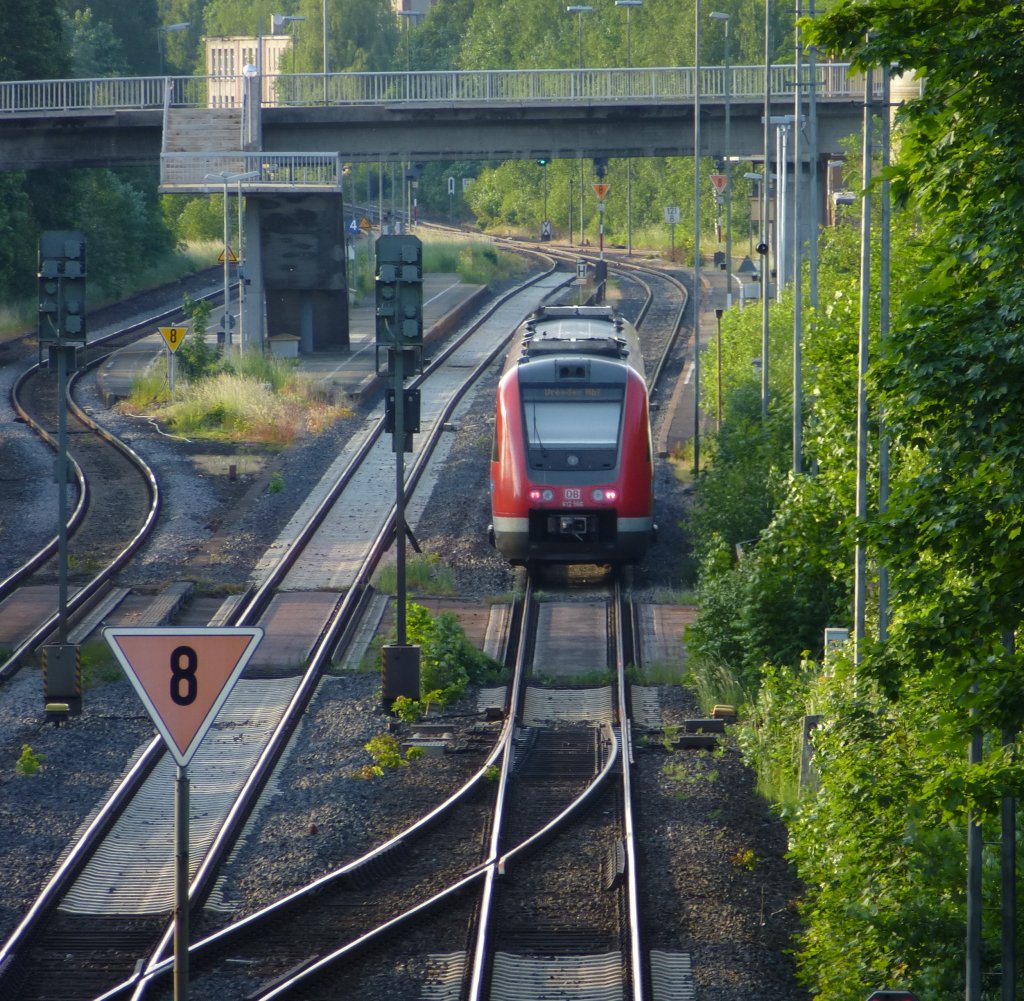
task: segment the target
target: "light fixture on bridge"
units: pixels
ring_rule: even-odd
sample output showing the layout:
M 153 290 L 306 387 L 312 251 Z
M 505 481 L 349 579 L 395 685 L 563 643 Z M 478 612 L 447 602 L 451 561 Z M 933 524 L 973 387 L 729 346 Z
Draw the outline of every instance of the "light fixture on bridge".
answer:
M 158 34 L 160 65 L 160 76 L 164 76 L 165 48 L 164 35 L 167 33 L 176 33 L 186 31 L 191 27 L 191 22 L 183 22 L 165 26 L 162 26 Z

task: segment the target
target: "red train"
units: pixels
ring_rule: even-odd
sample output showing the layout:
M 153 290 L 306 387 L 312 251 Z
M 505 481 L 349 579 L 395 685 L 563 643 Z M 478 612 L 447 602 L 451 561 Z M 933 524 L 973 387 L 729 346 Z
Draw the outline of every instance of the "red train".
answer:
M 490 466 L 491 542 L 512 563 L 636 563 L 654 540 L 653 503 L 653 463 L 647 392 L 637 331 L 626 319 L 607 306 L 546 306 L 533 313 L 516 331 L 498 388 L 495 432 Z

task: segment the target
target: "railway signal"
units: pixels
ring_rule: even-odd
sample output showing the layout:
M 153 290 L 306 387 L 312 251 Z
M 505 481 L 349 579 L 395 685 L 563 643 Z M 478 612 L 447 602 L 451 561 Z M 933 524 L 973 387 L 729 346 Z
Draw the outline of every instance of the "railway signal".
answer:
M 418 237 L 404 236 L 381 236 L 376 243 L 376 350 L 386 347 L 389 371 L 393 374 L 393 387 L 389 390 L 386 406 L 386 420 L 392 435 L 392 447 L 396 457 L 395 508 L 396 559 L 396 643 L 383 648 L 382 692 L 386 709 L 401 694 L 418 700 L 420 694 L 419 675 L 420 652 L 418 647 L 406 645 L 406 574 L 405 543 L 408 530 L 405 515 L 404 451 L 412 451 L 412 434 L 419 429 L 419 390 L 404 390 L 405 377 L 422 368 L 423 320 L 422 245 Z
M 67 400 L 68 373 L 76 368 L 78 349 L 86 344 L 86 247 L 84 234 L 79 231 L 45 231 L 40 234 L 38 261 L 39 298 L 38 329 L 40 347 L 48 348 L 49 371 L 56 373 L 58 400 Z M 67 666 L 77 661 L 78 649 L 67 644 L 68 628 L 68 558 L 67 531 L 68 511 L 67 402 L 58 406 L 58 423 L 56 473 L 58 496 L 57 514 L 58 616 L 56 643 L 49 649 L 55 671 L 54 678 L 61 677 L 59 694 L 46 691 L 47 706 L 64 706 L 63 711 L 81 712 L 81 689 L 74 681 L 75 673 Z
M 423 332 L 422 281 L 422 244 L 416 236 L 397 236 L 381 236 L 376 243 L 376 343 L 379 350 L 382 345 L 388 350 L 390 370 L 394 371 L 396 353 L 401 351 L 405 357 L 407 375 L 421 368 Z
M 40 344 L 54 344 L 67 343 L 84 344 L 86 339 L 86 313 L 85 309 L 86 275 L 85 237 L 79 231 L 47 231 L 40 234 L 38 275 L 39 283 L 39 305 L 38 328 Z

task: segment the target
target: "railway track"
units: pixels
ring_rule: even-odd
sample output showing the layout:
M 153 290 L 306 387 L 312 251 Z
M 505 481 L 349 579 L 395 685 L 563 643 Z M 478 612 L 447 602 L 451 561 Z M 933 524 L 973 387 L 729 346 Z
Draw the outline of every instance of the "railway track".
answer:
M 112 581 L 143 543 L 155 525 L 162 499 L 155 473 L 135 451 L 107 431 L 74 401 L 76 383 L 94 370 L 114 351 L 129 345 L 162 324 L 181 318 L 179 306 L 97 335 L 79 352 L 77 370 L 69 377 L 66 399 L 59 400 L 56 374 L 42 361 L 27 368 L 12 386 L 11 401 L 18 420 L 30 425 L 57 455 L 61 411 L 65 417 L 68 460 L 67 580 L 59 580 L 56 502 L 54 513 L 54 536 L 33 555 L 0 581 L 0 602 L 21 592 L 25 597 L 27 626 L 23 637 L 0 662 L 0 685 L 14 676 L 32 654 L 49 639 L 76 642 L 75 627 L 84 623 L 81 632 L 89 629 L 87 615 L 98 606 L 100 614 Z M 66 601 L 57 601 L 63 588 Z
M 558 668 L 542 660 L 554 619 L 544 625 L 531 589 L 527 590 L 516 649 L 517 666 L 510 696 L 514 722 L 500 740 L 501 779 L 495 792 L 486 859 L 443 888 L 425 892 L 420 903 L 247 996 L 261 1000 L 321 996 L 407 996 L 380 971 L 413 968 L 418 950 L 422 997 L 525 1000 L 546 997 L 557 984 L 560 997 L 644 998 L 649 975 L 641 947 L 639 898 L 630 787 L 628 695 L 624 666 L 634 660 L 631 603 L 616 589 L 615 596 L 572 605 L 589 620 L 607 623 L 587 652 L 611 668 L 612 684 L 598 689 L 553 689 L 530 682 L 531 672 L 556 677 Z
M 293 534 L 279 544 L 287 553 L 287 558 L 270 559 L 256 571 L 254 578 L 263 578 L 242 601 L 237 603 L 225 620 L 240 624 L 255 622 L 266 615 L 285 582 L 291 588 L 307 571 L 300 570 L 302 561 L 299 555 L 309 544 Z M 153 922 L 140 918 L 106 920 L 92 916 L 88 923 L 94 928 L 103 927 L 103 942 L 96 965 L 102 968 L 100 976 L 108 968 L 112 971 L 128 960 L 128 969 L 142 951 L 139 943 L 152 937 Z M 339 643 L 344 626 L 337 624 L 349 621 L 356 603 L 355 595 L 365 590 L 366 573 L 357 567 L 351 579 L 342 580 L 336 575 L 324 586 L 343 589 L 352 603 L 345 609 L 336 606 L 321 632 L 320 640 L 311 654 L 311 663 L 327 661 Z M 248 806 L 228 808 L 228 826 L 240 824 L 251 807 L 251 798 L 264 780 L 274 761 L 274 754 L 265 754 L 259 757 L 254 766 L 250 763 L 240 766 L 239 774 L 249 774 L 238 801 L 248 800 Z M 145 982 L 145 970 L 154 981 L 161 971 L 166 970 L 166 947 L 169 933 L 165 930 L 162 945 L 153 951 L 151 961 L 123 985 L 112 988 L 112 992 L 102 996 L 128 996 L 130 992 L 140 997 L 145 989 L 139 985 Z M 318 510 L 311 517 L 309 511 L 297 519 L 304 524 L 316 522 L 316 528 L 332 537 L 349 529 L 331 523 L 331 510 L 339 508 L 338 498 L 342 497 L 352 481 L 348 480 L 332 501 L 318 505 Z M 15 982 L 18 965 L 25 961 L 23 943 L 35 933 L 18 935 L 19 949 L 5 948 L 0 960 L 0 997 L 7 981 Z M 307 680 L 308 676 L 297 682 L 294 692 L 286 689 L 279 697 L 282 705 L 288 704 L 282 711 L 287 718 L 307 700 L 314 682 Z M 198 868 L 191 898 L 198 903 L 208 891 L 211 871 L 216 868 L 216 862 L 204 863 Z M 126 786 L 138 784 L 158 756 L 157 749 L 151 746 L 143 754 L 132 779 L 126 781 Z M 65 949 L 62 955 L 66 959 L 74 933 L 74 919 L 58 920 L 60 938 L 54 949 Z M 218 834 L 213 839 L 207 859 L 214 857 L 223 858 L 230 841 L 230 836 Z M 76 850 L 71 853 L 72 865 L 62 882 L 70 882 L 70 871 L 82 869 L 84 854 Z M 374 544 L 384 545 L 394 529 L 386 525 L 377 532 Z M 96 834 L 113 824 L 113 810 L 97 820 Z M 278 724 L 269 742 L 276 743 L 279 733 L 285 735 L 292 724 Z M 444 426 L 444 411 L 440 410 L 427 418 L 437 427 Z M 95 997 L 99 994 L 90 986 L 74 996 Z M 156 913 L 161 914 L 166 910 L 166 900 L 156 900 Z M 498 322 L 504 331 L 510 331 L 515 324 L 499 318 Z M 389 460 L 377 464 L 393 469 L 393 458 L 388 447 Z M 40 909 L 52 911 L 55 902 L 49 900 Z M 28 998 L 36 995 L 17 993 L 11 996 Z M 412 480 L 416 479 L 418 467 L 414 467 Z M 364 489 L 374 492 L 378 488 L 371 486 Z M 455 368 L 465 367 L 464 359 Z M 44 955 L 48 946 L 43 946 L 40 955 Z M 161 924 L 162 918 L 158 917 L 154 923 Z M 66 986 L 66 965 L 63 980 Z M 154 778 L 158 785 L 164 780 Z M 262 694 L 258 701 L 264 702 Z
M 117 845 L 122 830 L 135 823 L 127 806 L 112 805 L 122 800 L 140 802 L 141 823 L 158 832 L 169 822 L 168 811 L 143 790 L 134 796 L 137 777 L 105 808 L 102 822 L 94 826 L 86 843 L 73 849 L 41 899 L 0 954 L 1 990 L 10 982 L 17 998 L 46 997 L 44 986 L 38 994 L 30 993 L 46 979 L 34 966 L 37 961 L 45 969 L 53 949 L 43 938 L 35 953 L 25 944 L 39 936 L 44 914 L 68 912 L 90 915 L 78 922 L 80 954 L 72 945 L 74 918 L 58 920 L 61 955 L 75 954 L 78 969 L 98 968 L 99 977 L 120 962 L 129 971 L 137 958 L 139 938 L 151 933 L 151 922 L 162 924 L 170 901 L 158 891 L 137 899 L 138 881 L 120 869 L 109 871 L 95 848 L 108 827 L 115 841 L 114 856 L 118 859 L 132 858 L 151 888 L 172 883 L 157 876 L 163 866 L 153 855 L 141 853 L 131 832 Z M 379 489 L 371 485 L 376 505 L 367 535 L 370 540 L 340 601 L 335 591 L 328 603 L 305 673 L 272 679 L 272 684 L 243 678 L 225 709 L 233 727 L 247 727 L 240 742 L 248 753 L 236 755 L 230 775 L 223 768 L 227 748 L 214 739 L 193 763 L 193 782 L 198 790 L 204 786 L 204 768 L 211 787 L 229 786 L 230 796 L 219 795 L 193 808 L 221 819 L 192 839 L 206 855 L 194 875 L 191 898 L 198 902 L 209 890 L 216 865 L 222 860 L 325 667 L 354 619 L 372 571 L 394 532 L 393 511 L 381 510 Z M 280 582 L 293 570 L 303 550 L 341 530 L 329 520 L 331 506 L 347 507 L 355 475 L 346 470 L 313 515 L 304 519 L 305 530 L 288 540 L 287 554 L 263 584 L 224 617 L 236 625 L 261 621 L 273 636 L 268 621 Z M 479 349 L 478 365 L 468 374 L 460 362 L 452 366 L 462 374 L 455 381 L 467 386 L 486 369 L 513 324 L 499 315 L 492 318 L 491 338 L 498 338 L 487 350 Z M 444 410 L 439 409 L 433 435 L 426 435 L 408 483 L 411 492 L 443 430 Z M 158 747 L 149 746 L 138 774 L 153 769 L 150 784 L 167 789 Z M 88 957 L 96 944 L 90 930 L 98 913 L 116 915 L 107 930 L 100 956 L 94 961 Z M 469 334 L 433 363 L 424 380 L 446 369 L 446 359 L 465 346 Z M 92 997 L 99 993 L 82 974 L 80 997 Z M 518 292 L 536 297 L 548 294 L 561 280 L 555 278 L 539 291 Z M 166 931 L 151 963 L 159 963 L 169 937 Z M 521 315 L 532 307 L 504 302 L 500 305 Z M 382 452 L 382 421 L 370 435 Z M 166 855 L 164 838 L 157 836 L 157 854 Z M 239 743 L 237 730 L 227 736 L 227 746 Z M 448 393 L 448 407 L 455 407 L 458 394 Z M 365 455 L 359 455 L 354 465 L 365 466 Z M 260 710 L 245 707 L 247 698 Z

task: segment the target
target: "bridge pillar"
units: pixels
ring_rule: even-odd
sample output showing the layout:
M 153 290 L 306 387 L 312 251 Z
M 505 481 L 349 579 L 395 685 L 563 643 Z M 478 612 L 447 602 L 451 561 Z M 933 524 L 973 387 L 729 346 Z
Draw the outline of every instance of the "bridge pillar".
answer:
M 245 327 L 252 332 L 264 330 L 268 339 L 285 333 L 299 338 L 299 352 L 336 351 L 349 347 L 348 287 L 343 204 L 341 193 L 290 193 L 280 194 L 247 194 L 248 208 L 246 219 L 247 245 L 246 273 L 251 282 L 247 289 Z

